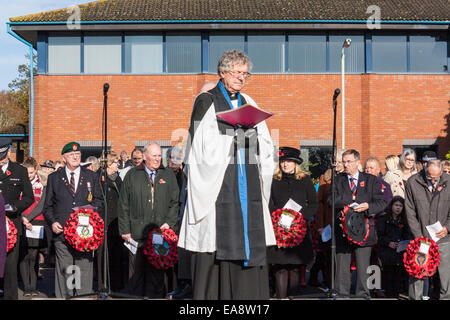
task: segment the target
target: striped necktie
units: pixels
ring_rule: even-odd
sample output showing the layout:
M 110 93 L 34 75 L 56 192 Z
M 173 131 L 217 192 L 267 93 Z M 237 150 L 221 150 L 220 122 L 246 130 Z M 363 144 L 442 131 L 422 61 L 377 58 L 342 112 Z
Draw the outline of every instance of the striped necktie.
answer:
M 154 177 L 156 173 L 156 171 L 151 171 L 150 175 L 150 179 L 153 185 L 154 181 Z
M 73 194 L 74 196 L 75 194 L 75 183 L 74 174 L 76 173 L 72 172 L 69 174 L 71 174 L 70 183 L 70 188 Z
M 356 179 L 352 177 L 351 179 L 350 177 L 350 187 L 353 195 L 357 194 L 356 193 L 356 184 L 354 182 Z

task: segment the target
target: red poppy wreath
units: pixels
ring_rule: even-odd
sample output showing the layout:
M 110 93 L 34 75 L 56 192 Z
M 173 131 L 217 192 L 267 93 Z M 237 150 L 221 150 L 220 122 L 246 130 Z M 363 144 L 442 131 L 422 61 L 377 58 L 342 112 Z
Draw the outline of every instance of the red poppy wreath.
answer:
M 7 217 L 6 216 L 7 235 L 7 245 L 6 252 L 9 252 L 15 245 L 17 241 L 17 229 L 12 221 Z
M 91 209 L 79 209 L 71 214 L 64 227 L 64 234 L 67 241 L 72 247 L 81 252 L 89 252 L 97 249 L 102 244 L 104 237 L 104 222 L 97 212 L 96 212 Z M 81 223 L 81 219 L 84 219 L 83 223 Z
M 404 254 L 403 260 L 406 271 L 413 277 L 420 279 L 425 277 L 429 277 L 434 275 L 440 262 L 439 247 L 434 241 L 424 237 L 420 237 L 415 239 L 410 242 Z M 427 248 L 429 245 L 428 253 L 426 254 L 419 252 L 421 244 L 425 245 Z
M 272 213 L 272 221 L 277 244 L 278 248 L 285 248 L 299 246 L 297 245 L 301 244 L 307 232 L 307 225 L 301 213 L 290 209 L 283 208 L 277 210 Z
M 162 231 L 159 229 L 154 229 L 149 233 L 146 246 L 143 250 L 143 252 L 147 257 L 148 262 L 152 265 L 157 269 L 166 269 L 170 267 L 175 264 L 178 260 L 177 248 L 178 238 L 177 234 L 171 229 L 169 228 Z M 159 244 L 155 239 L 159 235 L 163 236 Z

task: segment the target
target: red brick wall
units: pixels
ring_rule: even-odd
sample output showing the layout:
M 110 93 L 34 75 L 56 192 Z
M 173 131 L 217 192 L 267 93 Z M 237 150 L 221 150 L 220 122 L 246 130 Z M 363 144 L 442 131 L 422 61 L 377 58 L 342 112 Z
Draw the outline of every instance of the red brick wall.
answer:
M 108 138 L 112 143 L 112 149 L 119 152 L 123 149 L 131 151 L 136 140 L 170 140 L 173 131 L 178 128 L 188 129 L 193 100 L 203 84 L 208 81 L 216 81 L 217 77 L 213 75 L 191 75 L 137 76 L 133 75 L 101 76 L 53 76 L 37 75 L 35 80 L 34 156 L 41 162 L 47 159 L 59 159 L 62 145 L 73 140 L 102 140 L 103 83 L 107 82 L 111 85 L 108 94 Z M 450 149 L 449 134 L 449 97 L 450 77 L 443 75 L 346 75 L 346 147 L 359 149 L 363 160 L 370 154 L 383 159 L 387 154 L 401 154 L 403 139 L 438 139 L 440 158 Z M 342 78 L 338 75 L 253 75 L 244 90 L 263 108 L 277 114 L 267 121 L 270 130 L 279 129 L 279 145 L 299 146 L 300 140 L 332 139 L 332 96 L 335 88 L 340 88 Z M 339 95 L 337 121 L 337 145 L 341 146 L 341 100 Z

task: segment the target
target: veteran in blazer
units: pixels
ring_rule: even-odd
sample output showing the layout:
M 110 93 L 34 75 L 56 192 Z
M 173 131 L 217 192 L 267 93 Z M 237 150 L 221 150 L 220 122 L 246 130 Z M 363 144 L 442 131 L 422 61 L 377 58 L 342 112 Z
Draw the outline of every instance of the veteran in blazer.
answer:
M 4 199 L 6 216 L 12 221 L 17 229 L 17 241 L 15 247 L 8 252 L 6 260 L 4 276 L 4 300 L 18 300 L 18 281 L 17 268 L 19 257 L 19 240 L 23 232 L 23 227 L 21 219 L 21 213 L 31 205 L 34 201 L 34 196 L 30 180 L 29 181 L 27 169 L 19 164 L 11 161 L 9 158 L 10 154 L 10 147 L 12 142 L 10 138 L 0 137 L 0 191 Z
M 56 259 L 55 272 L 55 293 L 57 298 L 66 298 L 76 295 L 86 294 L 92 292 L 93 274 L 93 252 L 80 252 L 71 247 L 65 239 L 64 232 L 64 227 L 74 207 L 89 205 L 97 207 L 97 211 L 102 217 L 103 213 L 103 197 L 101 192 L 99 176 L 93 172 L 80 166 L 81 158 L 80 145 L 74 141 L 65 145 L 62 150 L 62 155 L 66 163 L 65 167 L 49 175 L 47 186 L 47 193 L 43 212 L 47 222 L 51 227 L 54 234 Z M 80 267 L 81 287 L 73 289 L 67 283 L 67 279 L 73 274 L 66 269 L 73 264 Z
M 336 289 L 339 294 L 346 295 L 350 295 L 351 277 L 350 269 L 352 252 L 354 252 L 356 261 L 357 273 L 356 295 L 370 298 L 370 293 L 367 287 L 367 281 L 368 275 L 366 272 L 367 268 L 370 264 L 371 246 L 377 243 L 377 239 L 374 221 L 374 217 L 379 213 L 383 211 L 386 206 L 386 202 L 379 183 L 376 177 L 370 174 L 358 171 L 358 167 L 360 163 L 360 155 L 358 151 L 351 149 L 344 152 L 342 156 L 342 161 L 344 165 L 344 172 L 336 176 L 335 206 L 336 214 L 335 230 L 336 246 Z M 369 225 L 369 233 L 364 242 L 360 244 L 356 244 L 348 240 L 344 235 L 339 218 L 344 210 L 352 210 L 347 207 L 354 203 L 353 211 L 364 216 L 364 220 L 368 217 Z M 328 203 L 331 205 L 331 196 Z

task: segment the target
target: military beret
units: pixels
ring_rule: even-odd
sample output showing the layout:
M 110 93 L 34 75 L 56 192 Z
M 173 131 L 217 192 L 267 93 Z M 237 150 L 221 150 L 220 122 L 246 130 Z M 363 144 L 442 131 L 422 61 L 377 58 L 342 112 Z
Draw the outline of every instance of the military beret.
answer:
M 4 159 L 7 155 L 7 153 L 12 143 L 12 142 L 11 138 L 4 137 L 0 137 L 0 160 Z
M 77 151 L 81 151 L 80 148 L 80 144 L 76 142 L 70 142 L 63 147 L 61 155 L 62 154 L 64 154 L 68 152 Z

